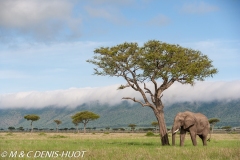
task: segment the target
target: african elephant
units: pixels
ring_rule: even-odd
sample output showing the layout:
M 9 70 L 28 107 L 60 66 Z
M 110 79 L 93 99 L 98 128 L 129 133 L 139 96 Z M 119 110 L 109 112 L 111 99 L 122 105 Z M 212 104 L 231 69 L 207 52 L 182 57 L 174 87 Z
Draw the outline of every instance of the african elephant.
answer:
M 206 116 L 200 113 L 194 113 L 187 111 L 185 112 L 179 112 L 175 117 L 172 129 L 172 145 L 175 145 L 175 136 L 178 130 L 180 129 L 180 146 L 183 146 L 186 133 L 186 132 L 190 132 L 191 139 L 194 146 L 196 146 L 197 145 L 196 136 L 197 135 L 201 138 L 204 146 L 208 145 L 207 144 L 207 138 L 208 134 L 210 131 L 210 125 Z

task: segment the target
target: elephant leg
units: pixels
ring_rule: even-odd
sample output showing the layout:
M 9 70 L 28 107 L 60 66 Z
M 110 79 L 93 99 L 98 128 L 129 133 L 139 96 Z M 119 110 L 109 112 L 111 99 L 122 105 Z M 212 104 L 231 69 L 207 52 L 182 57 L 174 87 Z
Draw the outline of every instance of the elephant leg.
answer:
M 193 132 L 190 132 L 191 139 L 192 141 L 192 143 L 195 147 L 197 145 L 196 136 L 197 135 Z
M 184 146 L 184 143 L 186 132 L 184 129 L 181 129 L 180 134 L 180 146 Z
M 202 140 L 203 146 L 207 146 L 207 136 L 203 135 L 199 135 L 199 136 Z
M 203 143 L 204 146 L 204 139 L 203 135 L 198 135 L 201 139 Z
M 203 140 L 202 138 L 203 144 L 203 146 L 207 146 L 207 136 L 203 135 Z

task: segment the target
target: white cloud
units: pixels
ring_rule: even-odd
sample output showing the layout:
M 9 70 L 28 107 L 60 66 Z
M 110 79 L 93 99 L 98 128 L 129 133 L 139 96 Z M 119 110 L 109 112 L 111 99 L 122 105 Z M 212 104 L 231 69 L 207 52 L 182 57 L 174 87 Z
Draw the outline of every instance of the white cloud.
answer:
M 109 86 L 96 88 L 72 88 L 65 90 L 60 90 L 41 92 L 36 91 L 28 92 L 23 92 L 8 94 L 4 94 L 0 95 L 0 108 L 17 108 L 21 107 L 32 108 L 39 108 L 53 105 L 56 106 L 63 107 L 61 106 L 75 107 L 82 104 L 94 101 L 98 101 L 102 103 L 116 104 L 121 102 L 122 97 L 134 97 L 140 100 L 142 99 L 139 93 L 129 88 L 122 90 L 116 90 L 120 85 Z M 195 86 L 183 85 L 176 83 L 163 93 L 163 101 L 165 105 L 171 104 L 176 102 L 193 101 L 200 101 L 223 100 L 227 100 L 236 99 L 240 98 L 240 81 L 222 82 L 197 82 Z M 146 85 L 151 87 L 150 83 Z
M 65 33 L 65 35 L 70 37 L 74 35 L 76 36 L 80 36 L 78 29 L 74 26 L 79 26 L 81 23 L 81 19 L 77 17 L 77 18 L 72 16 L 72 10 L 74 6 L 73 1 L 59 0 L 26 0 L 10 0 L 8 1 L 0 1 L 0 27 L 5 31 L 2 37 L 17 33 L 21 33 L 23 37 L 27 38 L 32 37 L 36 39 L 52 40 L 58 37 L 62 38 L 59 32 L 63 32 L 67 30 L 71 33 Z
M 113 18 L 113 14 L 110 13 L 110 11 L 108 11 L 104 8 L 95 8 L 88 6 L 86 7 L 85 8 L 87 12 L 88 12 L 90 16 L 95 17 L 100 17 L 108 19 L 112 19 Z
M 149 21 L 148 22 L 149 25 L 158 26 L 164 26 L 169 24 L 170 23 L 170 19 L 166 16 L 161 14 L 159 15 L 157 15 L 157 16 L 153 18 Z
M 197 3 L 186 4 L 182 7 L 181 11 L 185 13 L 196 14 L 201 14 L 210 12 L 217 11 L 219 8 L 216 6 L 208 4 L 204 2 L 199 2 Z
M 108 21 L 116 24 L 125 25 L 131 23 L 120 13 L 118 8 L 112 6 L 110 7 L 107 6 L 103 7 L 91 6 L 86 6 L 85 9 L 90 16 L 94 18 L 99 18 L 106 19 Z
M 176 102 L 193 101 L 201 101 L 222 100 L 229 100 L 236 99 L 240 98 L 240 81 L 228 81 L 230 82 L 223 81 L 219 81 L 217 82 L 197 82 L 193 87 L 189 85 L 182 85 L 178 83 L 177 83 L 172 86 L 165 92 L 164 97 L 165 102 L 170 103 Z

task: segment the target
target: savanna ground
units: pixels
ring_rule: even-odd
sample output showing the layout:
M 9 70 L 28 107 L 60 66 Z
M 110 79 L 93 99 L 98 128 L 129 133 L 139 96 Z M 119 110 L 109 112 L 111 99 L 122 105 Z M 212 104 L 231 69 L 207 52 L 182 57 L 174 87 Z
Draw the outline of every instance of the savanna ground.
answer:
M 212 159 L 221 160 L 235 160 L 240 159 L 240 134 L 213 134 L 211 142 L 208 142 L 208 146 L 204 147 L 198 137 L 198 146 L 193 147 L 189 135 L 186 135 L 185 146 L 180 148 L 179 143 L 179 136 L 176 137 L 176 146 L 161 146 L 159 136 L 148 137 L 143 133 L 109 133 L 111 134 L 97 133 L 94 134 L 90 133 L 85 134 L 65 133 L 8 133 L 0 133 L 0 159 L 11 159 L 15 160 L 22 159 L 57 159 L 55 160 L 64 159 L 80 159 L 113 160 L 144 160 L 149 159 L 154 160 L 165 159 L 169 160 L 174 159 L 182 160 L 180 159 L 189 160 L 201 159 L 208 160 Z M 171 142 L 171 137 L 169 137 L 169 138 Z

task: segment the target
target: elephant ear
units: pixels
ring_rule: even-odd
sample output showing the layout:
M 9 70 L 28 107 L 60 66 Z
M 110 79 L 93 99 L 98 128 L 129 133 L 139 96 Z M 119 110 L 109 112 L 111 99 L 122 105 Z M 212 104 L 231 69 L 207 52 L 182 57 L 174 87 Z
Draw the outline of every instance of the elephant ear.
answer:
M 185 117 L 184 122 L 184 126 L 183 124 L 184 129 L 186 129 L 195 124 L 196 121 L 194 117 L 195 116 L 189 115 Z

